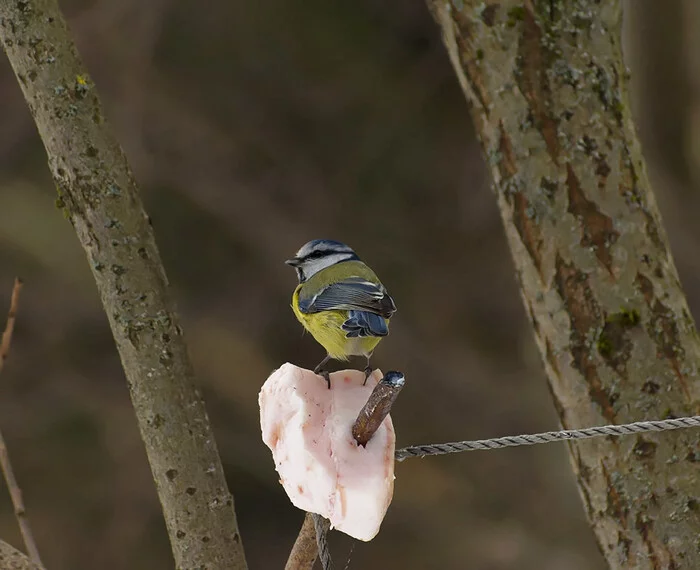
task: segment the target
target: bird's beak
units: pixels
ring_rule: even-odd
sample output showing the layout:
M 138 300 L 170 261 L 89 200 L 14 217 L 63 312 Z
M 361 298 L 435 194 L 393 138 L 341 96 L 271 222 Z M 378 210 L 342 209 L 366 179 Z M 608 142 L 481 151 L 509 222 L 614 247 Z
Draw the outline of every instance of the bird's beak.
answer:
M 299 264 L 299 261 L 295 258 L 291 259 L 289 259 L 285 261 L 285 264 L 295 267 Z

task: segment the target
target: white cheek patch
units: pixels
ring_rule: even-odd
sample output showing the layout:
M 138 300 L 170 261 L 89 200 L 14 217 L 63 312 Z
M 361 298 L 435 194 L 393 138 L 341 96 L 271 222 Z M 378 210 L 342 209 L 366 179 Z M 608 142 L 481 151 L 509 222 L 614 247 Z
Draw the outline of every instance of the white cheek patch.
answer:
M 305 277 L 308 279 L 320 271 L 338 263 L 350 259 L 353 254 L 343 253 L 338 253 L 315 259 L 310 259 L 306 261 L 302 265 Z

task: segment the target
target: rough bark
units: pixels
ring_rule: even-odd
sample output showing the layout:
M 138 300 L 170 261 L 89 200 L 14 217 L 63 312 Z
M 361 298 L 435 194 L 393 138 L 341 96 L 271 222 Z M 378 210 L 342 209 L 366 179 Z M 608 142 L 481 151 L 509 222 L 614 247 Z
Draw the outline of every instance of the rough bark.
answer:
M 0 38 L 22 89 L 46 149 L 59 197 L 57 203 L 72 224 L 85 250 L 116 342 L 163 510 L 178 569 L 244 569 L 246 565 L 234 509 L 203 402 L 196 383 L 149 220 L 144 211 L 136 184 L 124 155 L 104 119 L 94 84 L 86 73 L 55 0 L 0 0 Z
M 627 78 L 620 47 L 621 10 L 618 0 L 429 1 L 461 85 L 470 104 L 473 121 L 489 165 L 523 297 L 544 362 L 553 398 L 564 428 L 687 415 L 698 412 L 700 342 L 680 284 L 650 185 L 630 114 L 626 88 Z M 696 429 L 684 432 L 570 443 L 570 452 L 583 502 L 603 554 L 612 568 L 700 568 L 700 477 L 700 444 Z
M 298 536 L 291 551 L 285 566 L 285 570 L 311 570 L 318 556 L 318 551 L 316 535 L 316 531 L 312 514 L 307 512 Z
M 41 570 L 41 566 L 35 564 L 25 555 L 10 545 L 0 540 L 0 570 Z

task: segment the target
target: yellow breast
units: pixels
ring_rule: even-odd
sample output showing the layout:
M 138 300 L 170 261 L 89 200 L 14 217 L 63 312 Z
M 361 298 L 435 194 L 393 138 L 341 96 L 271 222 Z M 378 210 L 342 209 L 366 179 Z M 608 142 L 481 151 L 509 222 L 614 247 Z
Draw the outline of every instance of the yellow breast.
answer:
M 381 337 L 366 337 L 346 338 L 346 332 L 342 329 L 342 325 L 348 317 L 347 311 L 324 311 L 308 314 L 302 313 L 299 309 L 299 293 L 301 285 L 296 288 L 292 298 L 292 308 L 296 317 L 306 330 L 310 332 L 316 341 L 323 346 L 331 357 L 337 360 L 346 360 L 351 356 L 369 356 L 381 339 Z

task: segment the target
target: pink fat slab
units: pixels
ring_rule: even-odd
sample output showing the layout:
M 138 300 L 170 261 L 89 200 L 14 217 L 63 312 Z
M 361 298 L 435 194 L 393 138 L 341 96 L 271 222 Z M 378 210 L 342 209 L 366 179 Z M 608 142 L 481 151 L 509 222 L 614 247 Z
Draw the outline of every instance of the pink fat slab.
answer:
M 331 374 L 331 390 L 321 377 L 308 370 L 287 363 L 271 374 L 260 391 L 259 400 L 263 441 L 271 450 L 280 481 L 291 501 L 298 508 L 321 515 L 330 520 L 332 527 L 360 540 L 369 541 L 377 534 L 393 495 L 395 434 L 391 418 L 387 417 L 365 448 L 358 446 L 352 436 L 351 429 L 359 412 L 382 375 L 377 369 L 363 387 L 364 373 L 356 370 L 345 370 Z

